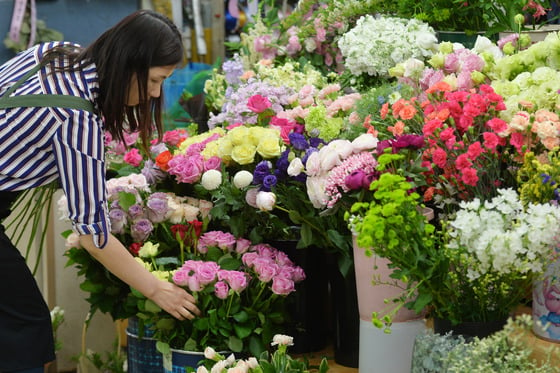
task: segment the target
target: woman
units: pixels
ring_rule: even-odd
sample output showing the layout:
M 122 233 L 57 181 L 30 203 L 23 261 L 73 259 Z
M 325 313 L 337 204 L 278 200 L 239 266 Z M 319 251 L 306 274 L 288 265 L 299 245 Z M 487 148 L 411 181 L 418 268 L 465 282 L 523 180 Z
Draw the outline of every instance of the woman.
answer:
M 162 83 L 182 60 L 183 52 L 180 33 L 172 22 L 158 13 L 142 10 L 129 15 L 84 49 L 72 44 L 58 42 L 39 45 L 21 53 L 0 67 L 0 219 L 5 218 L 18 191 L 43 185 L 58 180 L 67 197 L 73 228 L 80 236 L 80 244 L 111 272 L 178 319 L 191 319 L 199 313 L 192 296 L 177 286 L 157 279 L 136 261 L 121 243 L 110 234 L 106 196 L 104 154 L 104 134 L 106 130 L 115 138 L 123 140 L 123 130 L 140 131 L 144 146 L 148 147 L 154 124 L 161 135 L 161 97 Z M 54 359 L 50 314 L 36 283 L 19 251 L 12 245 L 0 227 L 0 372 L 43 372 L 43 365 Z

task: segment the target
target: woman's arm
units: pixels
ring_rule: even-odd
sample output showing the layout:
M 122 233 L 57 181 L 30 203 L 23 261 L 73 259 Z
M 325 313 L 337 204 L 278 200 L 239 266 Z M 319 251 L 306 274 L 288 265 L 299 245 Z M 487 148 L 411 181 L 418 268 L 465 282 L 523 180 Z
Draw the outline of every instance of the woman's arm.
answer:
M 89 253 L 112 273 L 133 288 L 139 291 L 145 296 L 153 301 L 164 310 L 179 320 L 188 319 L 192 319 L 201 313 L 196 306 L 193 296 L 181 288 L 169 282 L 163 281 L 154 276 L 138 262 L 133 257 L 114 235 L 109 235 L 107 245 L 102 249 L 95 246 L 92 235 L 80 235 L 80 243 Z

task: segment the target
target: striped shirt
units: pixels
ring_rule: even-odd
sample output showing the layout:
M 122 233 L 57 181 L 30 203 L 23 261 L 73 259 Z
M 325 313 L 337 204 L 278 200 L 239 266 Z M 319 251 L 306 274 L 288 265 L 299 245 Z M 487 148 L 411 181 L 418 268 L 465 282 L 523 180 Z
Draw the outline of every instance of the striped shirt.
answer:
M 103 121 L 101 117 L 88 111 L 53 107 L 44 108 L 36 107 L 0 109 L 0 191 L 16 191 L 41 186 L 59 180 L 68 201 L 69 218 L 72 222 L 74 230 L 79 234 L 93 234 L 96 238 L 97 245 L 102 247 L 105 243 L 99 244 L 100 233 L 106 239 L 109 228 L 105 178 L 104 139 Z M 95 104 L 99 89 L 97 72 L 94 64 L 73 72 L 52 71 L 48 64 L 15 90 L 12 95 L 39 94 L 48 94 L 71 95 L 87 99 Z M 62 43 L 56 42 L 36 46 L 19 54 L 0 67 L 0 97 L 21 77 L 36 65 L 47 50 Z

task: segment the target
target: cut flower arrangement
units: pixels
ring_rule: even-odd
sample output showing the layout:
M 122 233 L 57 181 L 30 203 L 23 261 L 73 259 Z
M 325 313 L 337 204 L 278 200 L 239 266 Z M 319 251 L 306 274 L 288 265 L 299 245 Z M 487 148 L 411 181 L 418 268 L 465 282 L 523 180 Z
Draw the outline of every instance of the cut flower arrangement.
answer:
M 213 205 L 210 201 L 178 196 L 173 193 L 153 192 L 144 175 L 140 174 L 130 174 L 130 175 L 112 179 L 107 182 L 109 201 L 109 215 L 111 223 L 111 233 L 117 237 L 140 262 L 145 257 L 150 257 L 156 269 L 165 271 L 176 267 L 185 254 L 183 240 L 177 238 L 177 234 L 190 236 L 200 234 L 209 222 L 209 213 Z M 78 276 L 84 276 L 80 288 L 90 294 L 87 300 L 90 304 L 90 310 L 93 315 L 97 310 L 108 313 L 115 319 L 125 319 L 134 315 L 137 311 L 137 306 L 131 295 L 131 288 L 109 272 L 99 263 L 80 247 L 78 236 L 70 231 L 62 233 L 66 238 L 67 250 L 64 255 L 68 257 L 67 266 L 73 265 L 78 268 Z M 63 195 L 58 202 L 60 215 L 64 217 L 68 216 L 66 199 Z
M 184 288 L 194 296 L 202 315 L 192 320 L 179 321 L 162 311 L 154 303 L 137 292 L 133 293 L 138 299 L 138 318 L 148 328 L 154 331 L 154 337 L 158 340 L 157 347 L 169 363 L 171 348 L 192 351 L 203 351 L 205 347 L 211 347 L 218 351 L 227 351 L 249 353 L 259 356 L 267 347 L 273 336 L 282 330 L 285 321 L 284 303 L 287 296 L 295 291 L 295 285 L 305 279 L 305 274 L 301 268 L 293 264 L 286 254 L 266 244 L 252 245 L 249 240 L 236 237 L 229 233 L 220 231 L 208 231 L 198 238 L 185 235 L 185 240 L 192 245 L 185 245 L 185 261 L 176 268 L 165 273 L 168 280 Z M 143 257 L 146 267 L 153 271 L 158 267 L 156 259 L 157 251 L 153 251 L 153 256 Z
M 522 302 L 534 279 L 542 273 L 550 259 L 551 247 L 556 244 L 557 232 L 550 227 L 557 227 L 560 220 L 560 208 L 547 203 L 523 205 L 517 193 L 511 189 L 498 189 L 495 197 L 485 200 L 477 198 L 461 202 L 454 218 L 441 222 L 442 228 L 438 230 L 434 225 L 427 223 L 420 211 L 420 195 L 411 191 L 414 186 L 398 174 L 384 173 L 371 186 L 374 198 L 370 203 L 355 203 L 348 215 L 350 226 L 357 235 L 357 243 L 371 254 L 388 259 L 393 270 L 391 277 L 407 284 L 399 299 L 389 300 L 396 303 L 383 318 L 378 317 L 382 310 L 372 316 L 377 327 L 390 326 L 392 317 L 403 305 L 420 313 L 427 307 L 432 316 L 453 322 L 505 320 L 511 311 Z M 381 166 L 391 161 L 392 155 L 383 155 L 378 160 Z

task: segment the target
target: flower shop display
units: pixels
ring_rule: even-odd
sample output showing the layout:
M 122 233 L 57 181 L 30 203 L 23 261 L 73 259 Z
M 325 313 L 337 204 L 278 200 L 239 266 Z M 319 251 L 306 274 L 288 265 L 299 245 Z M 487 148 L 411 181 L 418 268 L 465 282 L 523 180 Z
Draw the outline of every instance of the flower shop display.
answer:
M 394 315 L 403 305 L 420 313 L 427 305 L 432 317 L 451 321 L 452 325 L 468 321 L 488 321 L 505 320 L 513 309 L 522 302 L 535 277 L 542 273 L 547 264 L 551 246 L 555 243 L 556 232 L 549 228 L 556 226 L 560 213 L 557 207 L 548 203 L 523 205 L 513 189 L 498 189 L 496 198 L 488 199 L 475 198 L 461 202 L 454 218 L 442 222 L 442 228 L 438 230 L 426 221 L 417 209 L 420 204 L 420 195 L 412 190 L 413 185 L 397 174 L 385 173 L 370 185 L 375 197 L 370 203 L 357 203 L 352 207 L 350 225 L 358 234 L 357 241 L 360 246 L 370 248 L 376 255 L 390 260 L 390 267 L 394 270 L 390 277 L 405 281 L 407 286 L 399 299 L 392 299 L 397 304 L 382 317 L 377 313 L 373 313 L 373 322 L 379 327 L 390 327 Z M 402 225 L 409 227 L 403 231 Z
M 285 298 L 295 290 L 295 284 L 305 279 L 305 274 L 301 268 L 294 265 L 287 255 L 266 244 L 252 245 L 248 239 L 236 238 L 230 233 L 219 231 L 208 231 L 192 242 L 185 244 L 184 262 L 173 270 L 164 272 L 158 271 L 159 275 L 188 290 L 195 298 L 202 315 L 193 320 L 180 321 L 161 311 L 155 304 L 138 293 L 133 292 L 138 299 L 139 311 L 137 315 L 146 328 L 154 332 L 154 338 L 158 340 L 157 347 L 164 355 L 164 368 L 170 370 L 172 349 L 202 352 L 208 345 L 219 351 L 227 351 L 258 354 L 265 350 L 267 344 L 282 327 L 285 321 L 284 308 Z M 155 257 L 157 251 L 143 260 L 146 266 L 153 271 L 157 268 Z M 193 239 L 190 235 L 178 233 L 186 241 Z
M 364 81 L 377 79 L 381 80 L 389 78 L 388 70 L 399 63 L 412 58 L 422 60 L 430 58 L 436 50 L 437 39 L 434 30 L 427 24 L 416 19 L 408 19 L 378 15 L 364 15 L 358 19 L 355 26 L 342 35 L 338 42 L 338 46 L 344 58 L 345 72 L 349 72 L 354 80 Z M 367 87 L 372 84 L 361 83 Z

